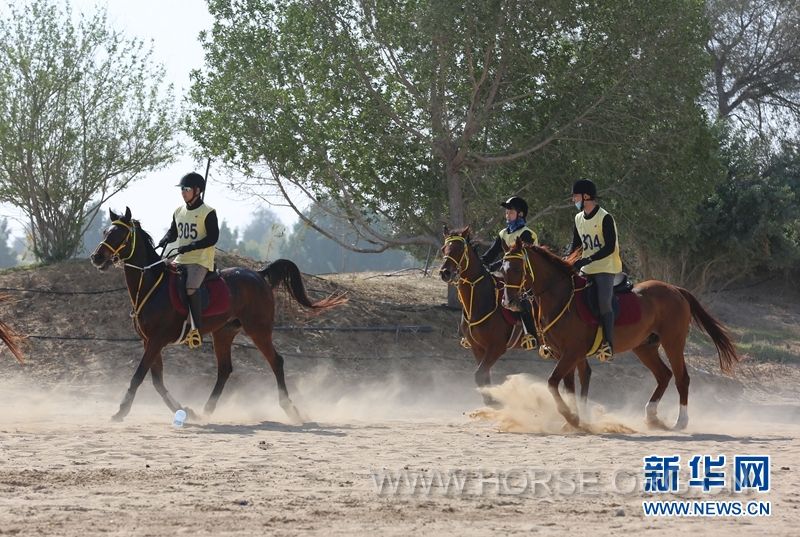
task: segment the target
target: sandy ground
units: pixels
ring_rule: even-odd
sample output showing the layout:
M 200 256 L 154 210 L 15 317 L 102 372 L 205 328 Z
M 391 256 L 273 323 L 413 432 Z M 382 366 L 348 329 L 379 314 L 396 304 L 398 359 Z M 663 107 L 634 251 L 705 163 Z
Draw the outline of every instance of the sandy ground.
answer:
M 296 402 L 312 421 L 301 425 L 290 424 L 277 405 L 273 380 L 262 372 L 248 372 L 222 400 L 217 413 L 206 421 L 173 429 L 169 412 L 146 380 L 127 420 L 121 424 L 109 422 L 128 379 L 120 378 L 105 386 L 62 384 L 43 390 L 17 374 L 0 383 L 0 535 L 259 535 L 331 534 L 352 535 L 429 533 L 434 534 L 483 535 L 491 533 L 555 535 L 564 534 L 616 535 L 648 529 L 648 534 L 671 535 L 684 529 L 701 536 L 745 531 L 768 535 L 795 535 L 800 519 L 800 430 L 796 406 L 733 405 L 713 392 L 720 387 L 710 382 L 693 389 L 692 420 L 688 432 L 648 431 L 642 421 L 640 392 L 610 410 L 593 403 L 594 432 L 565 432 L 539 377 L 515 375 L 493 393 L 506 404 L 502 411 L 482 410 L 468 375 L 439 368 L 424 385 L 397 369 L 353 383 L 338 367 L 314 362 L 289 377 Z M 679 518 L 645 518 L 641 502 L 653 496 L 635 489 L 642 483 L 642 456 L 680 454 L 685 461 L 694 454 L 771 455 L 771 492 L 743 498 L 771 501 L 771 517 Z M 182 403 L 201 408 L 211 380 L 183 379 L 167 363 L 167 384 Z M 631 364 L 595 368 L 600 400 L 604 384 L 624 382 Z M 666 397 L 661 409 L 666 422 L 676 419 L 674 396 Z M 731 500 L 743 496 L 726 492 L 689 495 L 696 499 Z M 463 486 L 444 485 L 448 475 L 462 476 Z M 522 360 L 507 362 L 512 371 Z
M 125 423 L 110 422 L 141 354 L 128 318 L 129 302 L 123 290 L 97 295 L 47 295 L 42 289 L 97 291 L 121 286 L 122 271 L 97 272 L 84 261 L 1 274 L 0 286 L 28 289 L 0 306 L 0 318 L 31 337 L 26 344 L 27 365 L 20 368 L 7 353 L 0 353 L 0 535 L 146 535 L 453 534 L 617 535 L 642 532 L 671 536 L 688 529 L 694 535 L 796 535 L 800 520 L 800 405 L 796 396 L 800 382 L 800 307 L 794 294 L 744 292 L 713 304 L 712 310 L 747 343 L 747 359 L 733 379 L 720 376 L 715 355 L 704 338 L 694 335 L 686 352 L 691 378 L 688 431 L 649 431 L 643 424 L 643 407 L 655 384 L 649 372 L 628 353 L 607 364 L 592 363 L 591 422 L 585 431 L 564 431 L 543 383 L 553 365 L 521 351 L 510 352 L 493 368 L 494 396 L 505 404 L 501 410 L 484 409 L 473 382 L 474 359 L 458 346 L 455 330 L 459 314 L 440 307 L 445 285 L 435 278 L 382 278 L 366 275 L 307 280 L 318 297 L 345 287 L 352 301 L 337 312 L 311 320 L 322 325 L 428 325 L 434 329 L 421 334 L 276 332 L 276 346 L 286 358 L 287 384 L 307 423 L 291 424 L 278 406 L 274 378 L 261 357 L 243 341 L 234 350 L 234 372 L 213 417 L 173 429 L 172 416 L 146 378 Z M 682 485 L 689 479 L 687 460 L 697 455 L 771 455 L 771 491 L 763 494 L 701 493 L 666 495 L 663 500 L 771 501 L 771 517 L 649 518 L 642 513 L 642 500 L 663 499 L 643 492 L 643 456 L 682 455 Z M 171 346 L 164 352 L 166 384 L 178 401 L 200 410 L 216 378 L 212 350 L 207 346 L 197 353 Z M 666 424 L 674 423 L 678 411 L 675 390 L 671 384 L 659 409 Z M 278 322 L 292 325 L 303 321 L 283 304 Z M 98 340 L 51 338 L 102 337 Z

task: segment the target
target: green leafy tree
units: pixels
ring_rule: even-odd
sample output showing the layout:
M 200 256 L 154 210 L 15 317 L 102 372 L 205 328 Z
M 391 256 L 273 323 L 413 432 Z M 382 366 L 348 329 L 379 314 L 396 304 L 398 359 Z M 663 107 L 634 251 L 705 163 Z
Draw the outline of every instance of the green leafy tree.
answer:
M 93 220 L 101 205 L 143 173 L 158 168 L 171 160 L 176 148 L 171 141 L 177 122 L 170 88 L 163 88 L 164 70 L 154 63 L 140 41 L 127 38 L 109 27 L 105 13 L 101 11 L 89 16 L 74 17 L 69 8 L 54 0 L 35 0 L 10 7 L 0 25 L 0 201 L 8 202 L 22 209 L 28 217 L 33 251 L 37 258 L 46 262 L 69 258 L 81 248 L 81 237 Z
M 713 141 L 697 103 L 707 66 L 704 48 L 707 36 L 702 3 L 692 0 L 647 1 L 613 0 L 535 2 L 516 0 L 449 2 L 435 1 L 263 0 L 209 0 L 214 26 L 204 38 L 207 68 L 193 74 L 189 131 L 202 148 L 244 171 L 252 185 L 278 189 L 305 223 L 342 245 L 363 252 L 380 252 L 392 246 L 440 243 L 440 224 L 499 226 L 497 201 L 517 192 L 530 198 L 536 221 L 565 230 L 553 233 L 553 241 L 567 241 L 571 218 L 566 196 L 572 180 L 584 174 L 598 179 L 603 193 L 632 209 L 648 203 L 656 194 L 665 202 L 657 221 L 645 209 L 631 211 L 630 226 L 666 227 L 681 219 L 713 185 Z M 320 227 L 296 203 L 298 191 L 314 202 L 332 202 L 356 231 L 358 245 Z M 376 223 L 390 222 L 383 230 Z

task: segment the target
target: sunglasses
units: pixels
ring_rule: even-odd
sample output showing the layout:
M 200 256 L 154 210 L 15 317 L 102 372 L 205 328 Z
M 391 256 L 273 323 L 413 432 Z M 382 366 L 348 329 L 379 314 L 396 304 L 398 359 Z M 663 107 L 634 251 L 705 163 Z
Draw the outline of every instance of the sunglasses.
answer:
M 185 186 L 181 187 L 181 191 L 186 192 L 190 192 L 194 189 L 192 188 L 194 187 Z

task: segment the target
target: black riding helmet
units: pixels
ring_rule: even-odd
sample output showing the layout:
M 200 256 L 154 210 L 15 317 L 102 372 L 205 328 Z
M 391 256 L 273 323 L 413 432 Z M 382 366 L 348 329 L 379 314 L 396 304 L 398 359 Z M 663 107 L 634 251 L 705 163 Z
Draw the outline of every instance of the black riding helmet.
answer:
M 195 172 L 190 172 L 182 177 L 178 185 L 175 186 L 186 187 L 194 187 L 198 188 L 203 192 L 205 188 L 205 181 L 203 177 L 199 174 Z
M 512 209 L 522 214 L 523 217 L 526 217 L 528 212 L 528 205 L 526 201 L 520 197 L 515 196 L 509 198 L 505 201 L 500 204 L 503 207 L 507 209 Z
M 592 199 L 596 198 L 597 194 L 597 190 L 595 185 L 592 181 L 588 179 L 583 178 L 576 181 L 573 185 L 572 190 L 572 194 L 586 194 Z

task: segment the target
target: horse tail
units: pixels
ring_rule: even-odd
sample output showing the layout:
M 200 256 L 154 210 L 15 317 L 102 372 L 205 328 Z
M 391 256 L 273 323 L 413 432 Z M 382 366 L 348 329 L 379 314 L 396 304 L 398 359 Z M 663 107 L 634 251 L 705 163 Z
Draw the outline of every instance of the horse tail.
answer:
M 20 364 L 24 364 L 24 357 L 20 347 L 21 337 L 13 329 L 0 320 L 0 338 L 12 353 Z M 0 301 L 6 300 L 6 297 L 0 297 Z
M 721 370 L 725 373 L 731 373 L 735 364 L 740 361 L 740 359 L 731 340 L 728 332 L 722 324 L 708 313 L 694 296 L 687 290 L 679 287 L 678 289 L 690 305 L 691 314 L 696 325 L 702 328 L 714 343 L 718 352 Z
M 292 297 L 300 304 L 308 308 L 319 310 L 323 310 L 335 307 L 343 304 L 348 301 L 347 297 L 341 295 L 331 295 L 313 303 L 308 296 L 302 278 L 301 272 L 295 263 L 286 259 L 279 259 L 269 264 L 263 269 L 257 272 L 274 288 L 283 282 Z

